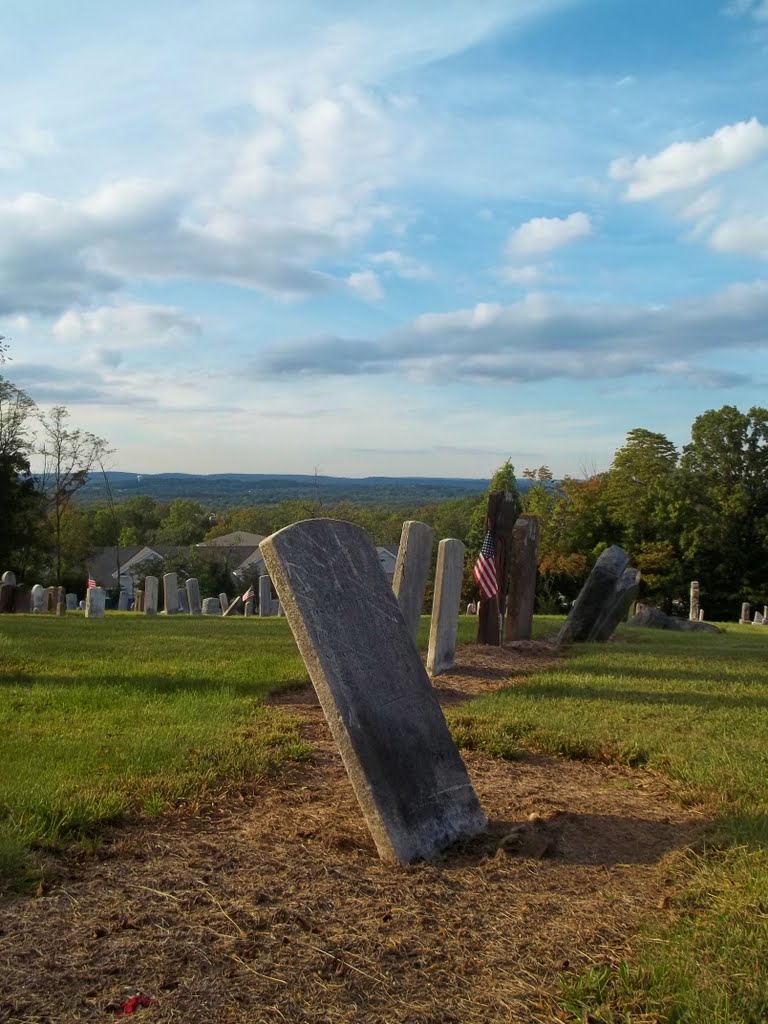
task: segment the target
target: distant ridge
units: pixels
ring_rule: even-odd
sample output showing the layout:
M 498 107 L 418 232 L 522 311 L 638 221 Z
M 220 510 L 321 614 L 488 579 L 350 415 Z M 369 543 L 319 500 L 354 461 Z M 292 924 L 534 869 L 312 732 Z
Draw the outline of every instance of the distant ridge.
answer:
M 423 505 L 482 493 L 488 488 L 489 479 L 405 476 L 401 477 L 374 476 L 354 478 L 300 474 L 242 474 L 232 473 L 212 474 L 162 473 L 151 474 L 111 471 L 106 474 L 114 501 L 123 501 L 139 495 L 147 495 L 159 501 L 170 501 L 180 498 L 192 499 L 211 509 L 276 503 L 285 500 L 321 500 L 326 506 L 345 501 L 366 504 L 401 506 Z M 79 500 L 90 503 L 99 502 L 107 498 L 104 478 L 98 474 L 92 476 L 79 494 Z M 521 492 L 528 488 L 529 480 L 517 481 Z

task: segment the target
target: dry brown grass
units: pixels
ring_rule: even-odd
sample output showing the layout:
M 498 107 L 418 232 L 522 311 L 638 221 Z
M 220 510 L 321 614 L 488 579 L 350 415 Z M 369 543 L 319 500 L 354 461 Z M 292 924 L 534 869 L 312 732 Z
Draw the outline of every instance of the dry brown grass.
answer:
M 488 834 L 432 863 L 401 869 L 380 864 L 312 692 L 299 691 L 279 703 L 302 719 L 302 730 L 316 750 L 312 764 L 290 767 L 277 778 L 245 791 L 227 793 L 212 805 L 181 810 L 158 821 L 139 823 L 112 833 L 98 857 L 65 859 L 41 894 L 4 904 L 0 924 L 0 1020 L 29 1023 L 108 1020 L 128 994 L 139 989 L 157 1000 L 136 1019 L 189 1024 L 276 1021 L 322 1024 L 480 1024 L 566 1020 L 556 1010 L 557 974 L 563 967 L 619 960 L 644 913 L 665 913 L 669 860 L 701 834 L 703 819 L 672 804 L 659 781 L 644 773 L 532 755 L 511 763 L 468 752 L 467 764 L 491 824 Z M 461 650 L 459 670 L 438 680 L 442 696 L 450 703 L 493 687 L 555 654 L 543 644 L 511 651 Z

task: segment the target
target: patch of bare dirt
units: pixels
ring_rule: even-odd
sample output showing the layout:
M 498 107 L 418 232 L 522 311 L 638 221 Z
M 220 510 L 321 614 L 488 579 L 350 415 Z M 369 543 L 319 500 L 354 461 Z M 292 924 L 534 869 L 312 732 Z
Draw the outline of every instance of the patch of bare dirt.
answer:
M 312 764 L 292 766 L 246 793 L 230 793 L 216 805 L 115 831 L 99 858 L 65 864 L 59 884 L 43 894 L 6 903 L 0 912 L 0 1021 L 42 1024 L 116 1019 L 125 1000 L 138 990 L 156 1001 L 137 1011 L 137 1021 L 193 1024 L 287 1021 L 302 1024 L 493 1024 L 560 1020 L 553 1000 L 558 972 L 569 966 L 620 959 L 639 917 L 666 905 L 670 859 L 701 836 L 704 819 L 675 805 L 648 774 L 539 756 L 506 763 L 471 751 L 464 756 L 491 826 L 485 836 L 450 851 L 438 862 L 397 869 L 380 863 L 319 708 L 306 691 L 296 691 L 275 701 L 299 717 L 316 750 Z M 498 687 L 555 653 L 541 647 L 521 651 L 461 649 L 459 669 L 439 679 L 448 701 Z

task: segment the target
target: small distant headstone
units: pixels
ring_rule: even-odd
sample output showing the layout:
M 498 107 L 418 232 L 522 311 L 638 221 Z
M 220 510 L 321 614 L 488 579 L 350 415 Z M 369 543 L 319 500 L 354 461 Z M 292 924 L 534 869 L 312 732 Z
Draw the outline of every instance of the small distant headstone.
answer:
M 186 588 L 179 587 L 178 590 L 178 596 L 177 605 L 179 613 L 188 614 L 189 612 L 189 607 Z
M 86 606 L 86 604 L 85 600 L 80 600 L 78 604 L 78 606 L 79 610 L 84 611 Z
M 67 610 L 76 610 L 78 606 L 78 599 L 76 594 L 72 593 L 66 593 L 66 604 Z
M 558 643 L 605 642 L 625 616 L 631 603 L 636 600 L 639 588 L 640 576 L 638 571 L 627 567 L 629 559 L 627 553 L 619 546 L 611 546 L 602 552 L 583 587 L 558 635 Z
M 699 599 L 700 601 L 699 585 L 698 581 L 691 581 L 690 586 L 689 615 L 689 621 L 699 621 Z
M 539 521 L 537 516 L 527 515 L 518 516 L 512 534 L 509 558 L 509 577 L 505 632 L 505 641 L 531 640 L 536 591 L 539 530 Z
M 263 575 L 259 577 L 259 616 L 270 616 L 272 609 L 272 598 L 271 581 L 269 575 Z
M 768 619 L 768 605 L 765 605 L 763 611 L 763 616 L 764 620 Z
M 751 621 L 751 606 L 749 602 L 744 602 L 741 607 L 741 611 L 740 624 L 749 624 Z
M 31 612 L 31 588 L 25 584 L 18 584 L 15 589 L 14 600 L 14 612 L 25 614 Z
M 118 610 L 122 612 L 128 611 L 130 606 L 130 597 L 126 590 L 121 590 L 119 594 L 118 603 Z
M 418 633 L 423 605 L 427 578 L 431 561 L 434 533 L 429 525 L 416 521 L 405 521 L 403 525 L 392 584 L 392 588 L 411 636 L 415 640 Z
M 465 548 L 463 543 L 456 539 L 444 539 L 439 542 L 438 547 L 434 593 L 427 660 L 427 672 L 433 677 L 450 670 L 454 663 L 464 565 Z
M 41 584 L 35 584 L 32 588 L 31 593 L 32 607 L 32 611 L 39 613 L 45 610 L 47 603 L 47 590 Z
M 248 617 L 252 617 L 254 614 L 254 600 L 251 598 L 245 602 L 244 607 L 244 616 Z
M 755 611 L 753 620 L 753 624 L 757 624 L 762 625 L 764 621 L 763 615 L 759 611 Z
M 197 578 L 189 578 L 186 582 L 186 593 L 189 612 L 194 615 L 201 615 L 202 611 L 199 584 Z
M 229 605 L 229 600 L 227 595 L 223 592 L 219 594 L 219 599 L 221 611 L 221 614 L 224 615 Z
M 14 610 L 15 584 L 6 582 L 0 583 L 0 614 L 11 614 Z
M 104 589 L 100 587 L 87 589 L 86 596 L 85 618 L 104 618 L 105 610 L 106 595 Z
M 174 571 L 163 575 L 164 603 L 164 610 L 167 615 L 179 613 L 179 600 L 177 574 Z
M 221 608 L 220 599 L 215 597 L 204 598 L 202 602 L 202 615 L 214 615 L 221 616 Z
M 47 596 L 46 611 L 49 613 L 54 613 L 56 608 L 58 588 L 54 586 L 49 586 L 47 589 Z
M 14 572 L 10 570 L 3 572 L 1 579 L 0 577 L 0 582 L 7 584 L 16 585 L 17 582 L 16 577 Z
M 698 621 L 704 621 L 705 617 L 703 608 L 699 608 L 698 617 Z
M 421 858 L 428 859 L 461 838 L 472 836 L 484 828 L 486 821 L 411 634 L 380 565 L 378 553 L 365 530 L 347 522 L 314 519 L 289 526 L 261 542 L 261 550 L 368 825 L 382 859 L 405 864 Z
M 56 607 L 56 611 L 55 613 L 57 617 L 61 617 L 65 616 L 66 612 L 66 605 L 65 601 L 58 601 Z
M 133 611 L 141 614 L 144 610 L 144 591 L 141 589 L 135 590 Z
M 147 576 L 144 581 L 144 613 L 148 616 L 156 615 L 158 608 L 158 593 L 159 583 L 157 577 L 151 576 Z

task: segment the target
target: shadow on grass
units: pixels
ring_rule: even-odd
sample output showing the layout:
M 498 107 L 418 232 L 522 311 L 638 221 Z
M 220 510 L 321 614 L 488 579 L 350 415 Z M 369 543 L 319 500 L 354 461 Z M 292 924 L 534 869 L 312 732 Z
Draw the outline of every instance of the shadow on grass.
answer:
M 555 700 L 564 699 L 606 701 L 642 705 L 684 705 L 711 709 L 725 708 L 736 709 L 768 709 L 768 697 L 744 695 L 739 697 L 717 694 L 668 690 L 658 691 L 628 689 L 613 689 L 607 686 L 572 685 L 567 683 L 547 684 L 526 683 L 514 690 L 518 694 Z M 621 676 L 620 672 L 606 672 L 601 674 Z M 650 678 L 658 678 L 662 673 L 649 673 Z M 670 674 L 670 678 L 679 680 L 679 675 Z
M 48 676 L 41 678 L 19 673 L 9 676 L 0 676 L 0 688 L 13 686 L 31 689 L 40 689 L 76 687 L 81 688 L 111 686 L 122 691 L 135 691 L 150 694 L 198 694 L 203 695 L 225 689 L 237 697 L 250 697 L 266 701 L 271 694 L 304 686 L 308 681 L 307 675 L 297 671 L 296 675 L 280 680 L 268 679 L 249 681 L 231 680 L 224 674 L 217 678 L 209 676 L 165 675 L 161 672 L 148 674 L 123 676 L 111 679 L 102 675 Z

